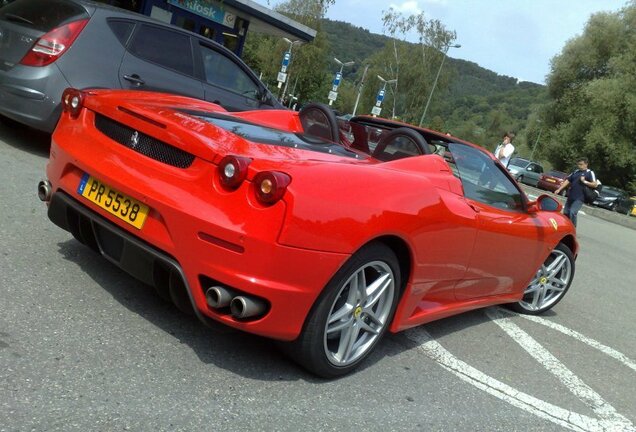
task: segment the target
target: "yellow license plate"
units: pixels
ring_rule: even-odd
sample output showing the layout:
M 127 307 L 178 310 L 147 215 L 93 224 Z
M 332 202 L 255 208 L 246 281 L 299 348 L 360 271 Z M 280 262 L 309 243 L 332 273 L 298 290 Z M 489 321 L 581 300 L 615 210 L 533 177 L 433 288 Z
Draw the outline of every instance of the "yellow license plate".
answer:
M 547 181 L 552 183 L 556 183 L 556 180 L 552 179 L 547 179 Z
M 146 205 L 120 192 L 101 182 L 88 174 L 84 174 L 79 185 L 78 190 L 79 194 L 108 212 L 138 229 L 141 229 L 146 219 L 149 209 Z

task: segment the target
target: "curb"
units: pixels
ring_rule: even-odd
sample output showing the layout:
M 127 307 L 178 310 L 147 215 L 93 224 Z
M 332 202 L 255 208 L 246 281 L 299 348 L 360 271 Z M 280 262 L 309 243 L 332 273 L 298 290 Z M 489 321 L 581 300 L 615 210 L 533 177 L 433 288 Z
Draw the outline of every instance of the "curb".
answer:
M 586 215 L 590 215 L 598 218 L 636 230 L 636 217 L 622 214 L 612 211 L 584 204 L 582 209 Z M 561 204 L 565 203 L 566 199 L 565 197 L 559 196 L 547 191 L 523 184 L 519 183 L 521 187 L 527 194 L 531 194 L 535 196 L 539 196 L 544 194 L 549 195 L 558 200 Z

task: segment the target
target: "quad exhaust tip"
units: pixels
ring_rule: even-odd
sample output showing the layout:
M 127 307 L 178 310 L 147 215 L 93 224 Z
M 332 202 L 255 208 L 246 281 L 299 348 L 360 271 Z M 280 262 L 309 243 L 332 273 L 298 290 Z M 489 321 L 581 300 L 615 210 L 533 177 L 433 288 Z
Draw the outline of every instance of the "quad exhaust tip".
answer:
M 235 296 L 230 303 L 230 309 L 233 317 L 239 319 L 243 319 L 261 315 L 266 311 L 267 307 L 266 303 L 262 300 L 253 297 L 241 296 Z
M 206 300 L 209 307 L 216 308 L 223 308 L 229 306 L 234 295 L 231 291 L 224 287 L 220 286 L 211 286 L 206 292 Z
M 52 187 L 51 183 L 47 180 L 43 180 L 38 183 L 38 187 L 37 189 L 38 197 L 41 201 L 46 202 L 50 201 L 51 195 Z
M 233 317 L 237 319 L 245 319 L 250 318 L 264 314 L 267 309 L 267 303 L 263 300 L 255 297 L 243 295 L 238 295 L 232 290 L 219 285 L 208 288 L 205 294 L 208 306 L 215 309 L 230 307 L 230 311 Z

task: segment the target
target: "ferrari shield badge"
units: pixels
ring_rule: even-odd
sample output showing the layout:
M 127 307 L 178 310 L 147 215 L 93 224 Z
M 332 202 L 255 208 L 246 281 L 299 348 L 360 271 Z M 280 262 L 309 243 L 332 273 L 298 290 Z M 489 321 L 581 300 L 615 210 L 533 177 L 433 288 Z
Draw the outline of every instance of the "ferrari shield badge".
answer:
M 558 230 L 558 225 L 555 219 L 551 218 L 549 220 L 551 224 L 555 230 Z

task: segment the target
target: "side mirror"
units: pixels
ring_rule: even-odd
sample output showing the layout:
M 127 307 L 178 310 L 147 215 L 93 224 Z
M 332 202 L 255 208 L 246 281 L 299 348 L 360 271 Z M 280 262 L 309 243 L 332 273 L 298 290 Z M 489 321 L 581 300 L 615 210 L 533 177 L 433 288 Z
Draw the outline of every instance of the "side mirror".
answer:
M 262 88 L 260 90 L 259 88 L 257 95 L 256 95 L 258 100 L 263 104 L 269 105 L 273 105 L 272 103 L 272 99 L 270 94 L 266 89 Z
M 548 195 L 541 195 L 534 201 L 529 202 L 527 209 L 529 213 L 535 213 L 539 211 L 557 212 L 561 210 L 562 206 L 559 201 L 552 197 Z

